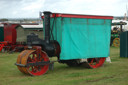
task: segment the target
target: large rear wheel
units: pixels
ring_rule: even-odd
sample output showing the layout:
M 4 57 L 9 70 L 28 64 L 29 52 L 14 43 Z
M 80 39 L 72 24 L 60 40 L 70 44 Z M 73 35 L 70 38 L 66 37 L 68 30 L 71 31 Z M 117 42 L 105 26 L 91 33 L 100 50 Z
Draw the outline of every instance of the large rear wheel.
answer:
M 83 66 L 89 68 L 96 68 L 101 67 L 104 63 L 106 58 L 89 58 L 88 57 L 87 62 L 82 63 Z
M 88 58 L 90 59 L 86 59 L 88 60 L 88 65 L 89 63 L 90 68 L 97 68 L 102 66 L 105 61 L 106 58 Z

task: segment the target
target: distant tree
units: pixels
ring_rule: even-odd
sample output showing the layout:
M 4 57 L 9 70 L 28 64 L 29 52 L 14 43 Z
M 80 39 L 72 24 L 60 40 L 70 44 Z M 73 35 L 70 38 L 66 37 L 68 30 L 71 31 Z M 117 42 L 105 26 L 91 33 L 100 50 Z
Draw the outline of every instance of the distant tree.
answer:
M 2 19 L 0 19 L 0 21 L 8 21 L 8 19 L 4 18 Z

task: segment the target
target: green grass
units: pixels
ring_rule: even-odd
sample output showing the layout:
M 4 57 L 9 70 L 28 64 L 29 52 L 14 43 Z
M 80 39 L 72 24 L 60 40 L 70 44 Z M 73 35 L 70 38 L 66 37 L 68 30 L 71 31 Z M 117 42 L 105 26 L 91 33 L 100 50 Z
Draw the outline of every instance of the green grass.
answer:
M 10 54 L 6 53 L 0 53 L 0 85 L 128 85 L 128 58 L 120 58 L 119 55 L 119 48 L 111 47 L 110 54 L 112 63 L 109 63 L 105 62 L 103 66 L 99 68 L 95 69 L 89 69 L 81 67 L 77 67 L 73 68 L 66 66 L 68 65 L 56 63 L 54 65 L 54 70 L 50 71 L 48 71 L 45 75 L 32 77 L 21 73 L 14 64 L 16 61 L 17 57 L 19 53 Z

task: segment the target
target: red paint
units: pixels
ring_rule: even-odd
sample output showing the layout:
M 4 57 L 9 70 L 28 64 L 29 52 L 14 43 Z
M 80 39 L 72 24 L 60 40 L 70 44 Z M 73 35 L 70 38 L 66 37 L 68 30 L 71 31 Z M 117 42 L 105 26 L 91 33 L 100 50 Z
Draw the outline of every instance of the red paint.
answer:
M 58 17 L 62 17 L 75 18 L 82 18 L 95 19 L 113 19 L 113 16 L 105 16 L 91 15 L 87 15 L 73 14 L 65 14 L 57 13 L 53 13 L 52 12 L 51 17 L 56 17 L 54 16 Z M 42 20 L 44 17 L 45 16 L 42 16 Z
M 4 45 L 5 44 L 0 44 L 0 51 L 3 49 Z
M 92 58 L 90 62 L 88 62 L 90 67 L 93 68 L 97 68 L 102 66 L 105 61 L 106 58 L 99 58 L 99 61 L 96 62 L 95 59 L 97 58 Z
M 3 41 L 5 42 L 0 42 L 0 52 L 4 47 L 5 46 L 9 43 L 7 42 Z
M 17 33 L 15 28 L 20 25 L 18 24 L 4 24 L 4 41 L 6 41 L 10 43 L 15 44 L 16 42 L 17 37 Z
M 49 69 L 49 65 L 42 65 L 44 66 L 40 65 L 38 66 L 31 66 L 27 67 L 28 72 L 32 75 L 35 76 L 37 76 L 45 74 L 48 70 Z M 42 60 L 47 62 L 48 60 L 49 62 L 49 59 L 46 53 L 42 51 L 41 54 L 40 60 L 38 57 L 39 57 L 39 53 L 35 53 L 35 55 L 37 55 L 37 56 L 35 59 L 34 56 L 30 57 L 29 55 L 27 62 L 28 63 L 32 63 L 41 62 Z M 41 69 L 38 68 L 39 66 L 40 68 Z M 40 49 L 40 51 L 41 51 L 41 50 Z M 39 51 L 38 50 L 38 52 L 39 52 Z M 34 54 L 34 53 L 33 52 L 33 54 Z M 31 71 L 31 69 L 32 69 L 32 70 Z

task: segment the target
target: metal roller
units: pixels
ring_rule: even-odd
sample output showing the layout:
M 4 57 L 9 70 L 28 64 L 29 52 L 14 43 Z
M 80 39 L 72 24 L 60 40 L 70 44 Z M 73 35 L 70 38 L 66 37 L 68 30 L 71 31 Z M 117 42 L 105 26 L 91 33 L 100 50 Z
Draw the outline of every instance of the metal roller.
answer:
M 35 50 L 25 50 L 23 51 L 19 54 L 19 55 L 17 59 L 17 63 L 16 64 L 19 70 L 23 73 L 28 74 L 33 76 L 37 76 L 42 75 L 47 72 L 47 71 L 49 67 L 49 63 L 48 65 L 49 59 L 50 58 L 48 58 L 46 53 L 45 52 L 41 52 L 41 56 L 40 54 L 39 56 Z

